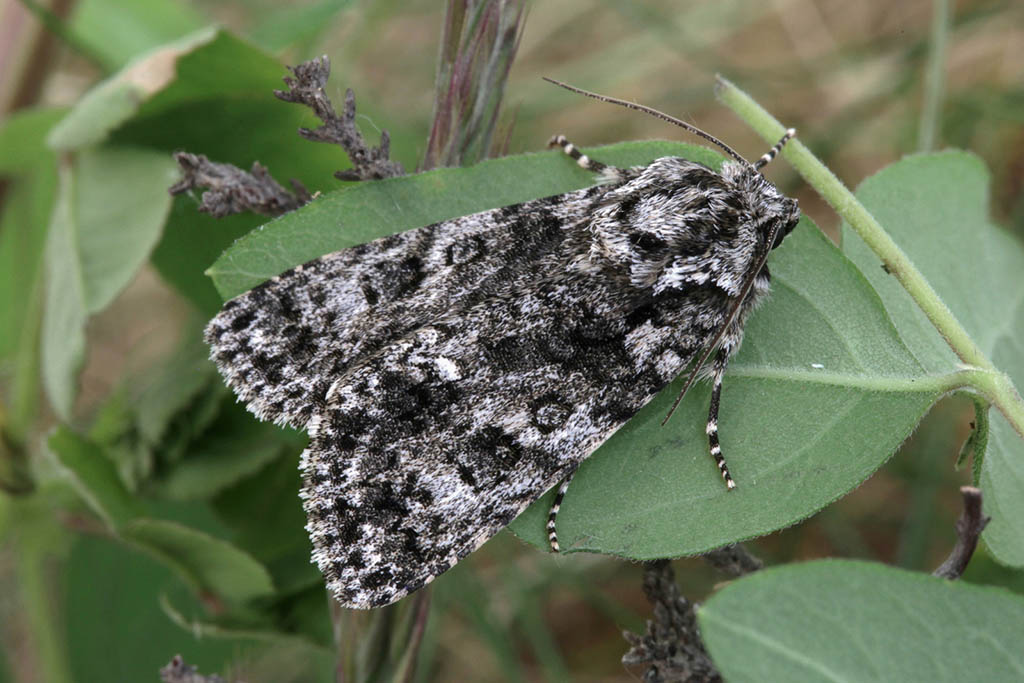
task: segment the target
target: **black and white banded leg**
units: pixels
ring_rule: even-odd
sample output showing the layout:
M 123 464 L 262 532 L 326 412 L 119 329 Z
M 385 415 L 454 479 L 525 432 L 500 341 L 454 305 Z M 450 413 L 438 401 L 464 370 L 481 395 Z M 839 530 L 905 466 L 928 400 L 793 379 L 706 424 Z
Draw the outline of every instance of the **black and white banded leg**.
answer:
M 724 349 L 719 349 L 713 362 L 712 369 L 712 391 L 708 418 L 706 429 L 711 454 L 725 482 L 727 489 L 731 490 L 736 488 L 736 484 L 730 474 L 720 446 L 718 431 L 718 417 L 723 377 L 729 358 L 728 352 Z
M 577 470 L 573 469 L 560 484 L 549 512 L 547 526 L 548 537 L 551 550 L 556 553 L 560 552 L 560 548 L 557 536 L 556 527 L 556 517 L 566 492 Z
M 592 159 L 585 154 L 581 153 L 575 145 L 562 135 L 557 135 L 552 137 L 548 144 L 549 147 L 559 147 L 579 165 L 583 169 L 594 172 L 601 172 L 608 168 L 607 165 Z
M 758 170 L 773 160 L 789 140 L 793 138 L 796 134 L 795 128 L 790 128 L 778 142 L 754 164 L 754 168 Z

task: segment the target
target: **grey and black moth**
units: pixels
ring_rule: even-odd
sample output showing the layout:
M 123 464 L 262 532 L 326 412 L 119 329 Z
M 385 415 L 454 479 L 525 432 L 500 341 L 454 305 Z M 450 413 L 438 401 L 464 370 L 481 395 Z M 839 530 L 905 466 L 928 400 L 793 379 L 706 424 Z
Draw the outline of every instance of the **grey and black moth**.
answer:
M 307 430 L 311 441 L 301 460 L 303 502 L 316 562 L 337 599 L 345 606 L 367 608 L 389 604 L 425 585 L 484 543 L 551 487 L 562 483 L 547 525 L 553 549 L 558 550 L 554 516 L 575 468 L 689 365 L 689 384 L 700 374 L 714 383 L 707 429 L 711 453 L 728 488 L 735 487 L 718 444 L 717 417 L 723 372 L 740 344 L 746 317 L 769 292 L 768 253 L 797 225 L 798 202 L 783 195 L 759 173 L 793 134 L 792 130 L 753 165 L 713 137 L 650 109 L 601 97 L 663 117 L 717 144 L 731 157 L 718 172 L 682 158 L 665 157 L 635 168 L 613 168 L 586 157 L 560 135 L 551 141 L 599 179 L 594 187 L 445 221 L 332 253 L 290 270 L 229 301 L 205 329 L 212 356 L 227 383 L 258 417 Z

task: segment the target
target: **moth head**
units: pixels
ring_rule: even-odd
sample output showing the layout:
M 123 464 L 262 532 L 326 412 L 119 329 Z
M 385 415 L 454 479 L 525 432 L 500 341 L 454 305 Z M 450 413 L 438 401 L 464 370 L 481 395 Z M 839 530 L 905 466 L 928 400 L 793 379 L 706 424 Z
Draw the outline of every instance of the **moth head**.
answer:
M 725 162 L 721 174 L 701 164 L 676 157 L 665 157 L 654 161 L 624 183 L 609 190 L 600 208 L 592 214 L 589 227 L 590 237 L 589 262 L 626 278 L 632 286 L 660 291 L 713 284 L 731 294 L 738 294 L 746 273 L 774 225 L 779 225 L 778 240 L 792 229 L 798 212 L 795 201 L 785 197 L 748 164 Z
M 722 175 L 732 183 L 743 197 L 749 213 L 750 219 L 756 227 L 756 236 L 761 244 L 766 243 L 774 231 L 774 237 L 770 249 L 776 249 L 799 222 L 800 212 L 797 200 L 784 195 L 758 171 L 748 165 L 726 162 L 722 169 Z

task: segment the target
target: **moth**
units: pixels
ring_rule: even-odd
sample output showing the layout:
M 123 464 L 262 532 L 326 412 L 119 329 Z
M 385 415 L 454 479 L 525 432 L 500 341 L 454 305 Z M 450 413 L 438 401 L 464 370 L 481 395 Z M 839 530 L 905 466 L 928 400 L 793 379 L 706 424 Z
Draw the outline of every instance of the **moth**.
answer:
M 731 158 L 717 171 L 683 158 L 665 157 L 639 167 L 615 168 L 588 157 L 560 135 L 551 143 L 598 177 L 593 187 L 433 224 L 332 253 L 292 269 L 227 302 L 204 331 L 212 357 L 228 385 L 257 417 L 307 430 L 311 442 L 301 458 L 302 498 L 315 561 L 340 604 L 363 609 L 389 604 L 430 582 L 489 539 L 546 491 L 561 482 L 547 525 L 552 549 L 559 550 L 554 520 L 575 468 L 665 386 L 690 366 L 687 389 L 698 376 L 710 377 L 713 386 L 707 428 L 710 451 L 728 488 L 734 487 L 719 444 L 717 421 L 723 373 L 742 339 L 744 320 L 769 291 L 768 255 L 797 224 L 800 209 L 759 172 L 795 133 L 791 130 L 757 162 L 750 163 L 713 136 L 647 107 L 569 89 L 658 116 L 717 144 Z

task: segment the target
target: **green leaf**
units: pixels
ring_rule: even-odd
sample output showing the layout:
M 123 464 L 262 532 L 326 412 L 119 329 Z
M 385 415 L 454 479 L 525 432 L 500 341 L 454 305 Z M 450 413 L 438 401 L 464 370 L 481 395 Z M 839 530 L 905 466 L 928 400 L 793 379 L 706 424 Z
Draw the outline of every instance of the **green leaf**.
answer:
M 958 150 L 908 157 L 865 180 L 855 194 L 918 267 L 985 354 L 1020 387 L 1024 385 L 1024 358 L 1018 342 L 1024 335 L 1024 285 L 1019 275 L 1024 271 L 1024 249 L 1018 239 L 991 223 L 988 212 L 990 179 L 984 164 L 975 156 Z M 985 511 L 993 517 L 983 536 L 996 558 L 1007 564 L 1024 567 L 1024 444 L 1002 415 L 993 410 L 987 452 L 981 469 L 980 484 L 985 496 Z M 932 373 L 949 372 L 958 367 L 958 359 L 895 279 L 883 272 L 876 257 L 847 225 L 843 227 L 843 248 L 879 293 L 902 338 L 921 364 Z
M 235 603 L 271 595 L 273 591 L 272 581 L 265 568 L 248 554 L 229 543 L 173 521 L 139 518 L 122 527 L 119 535 L 137 547 L 150 553 L 172 568 L 195 590 Z
M 41 334 L 42 380 L 51 404 L 57 415 L 66 420 L 70 419 L 77 390 L 77 376 L 84 358 L 85 348 L 84 326 L 87 319 L 83 287 L 74 235 L 75 230 L 71 184 L 73 176 L 71 168 L 65 165 L 59 169 L 61 181 L 51 220 L 46 248 L 46 281 L 44 309 Z
M 118 68 L 140 53 L 182 36 L 203 26 L 208 22 L 187 4 L 168 0 L 84 0 L 75 4 L 75 11 L 68 25 L 78 39 L 90 47 L 92 53 L 98 56 L 110 70 Z
M 1024 599 L 1003 589 L 980 587 L 868 563 L 844 561 L 820 561 L 766 570 L 749 575 L 720 591 L 698 610 L 698 621 L 704 642 L 724 678 L 730 682 L 753 681 L 917 681 L 935 683 L 946 681 L 1009 681 L 1024 678 L 1024 654 L 1018 636 L 1024 631 Z
M 76 434 L 66 426 L 60 425 L 47 441 L 50 448 L 70 474 L 73 485 L 79 495 L 100 518 L 113 530 L 117 530 L 144 512 L 142 507 L 126 488 L 117 473 L 114 465 L 100 447 Z
M 129 282 L 155 245 L 170 207 L 170 198 L 165 189 L 177 176 L 173 162 L 161 153 L 135 148 L 105 147 L 86 150 L 76 155 L 72 164 L 61 166 L 59 194 L 52 219 L 46 258 L 47 278 L 42 347 L 44 383 L 56 413 L 66 421 L 70 417 L 76 391 L 77 375 L 85 350 L 84 325 L 88 316 L 103 309 Z
M 214 41 L 219 35 L 215 30 L 205 29 L 138 58 L 125 68 L 91 90 L 81 98 L 70 113 L 49 133 L 48 144 L 52 149 L 65 151 L 83 147 L 104 141 L 110 133 L 138 112 L 140 107 L 174 82 L 179 59 L 193 51 Z
M 136 273 L 155 245 L 170 207 L 170 199 L 165 188 L 177 178 L 176 165 L 164 155 L 147 150 L 128 148 L 105 147 L 80 153 L 75 160 L 73 185 L 74 237 L 77 248 L 86 308 L 91 313 L 103 310 Z
M 678 381 L 643 410 L 581 467 L 558 516 L 563 547 L 644 559 L 691 554 L 782 528 L 810 515 L 856 487 L 892 454 L 936 399 L 948 389 L 948 378 L 927 377 L 900 340 L 875 294 L 858 270 L 805 219 L 771 259 L 775 287 L 770 301 L 749 323 L 745 346 L 727 374 L 720 421 L 723 446 L 740 488 L 727 493 L 710 456 L 704 429 L 710 392 L 704 387 L 695 388 L 666 429 L 659 426 L 682 382 Z M 594 178 L 554 152 L 496 159 L 463 169 L 449 169 L 355 186 L 329 194 L 309 206 L 266 225 L 235 243 L 209 270 L 220 292 L 228 298 L 286 269 L 332 251 L 401 230 L 591 184 Z M 716 156 L 708 150 L 675 143 L 625 143 L 592 151 L 593 158 L 620 165 L 645 163 L 658 156 L 675 153 L 717 166 Z M 518 536 L 546 548 L 544 528 L 551 493 L 511 525 Z

